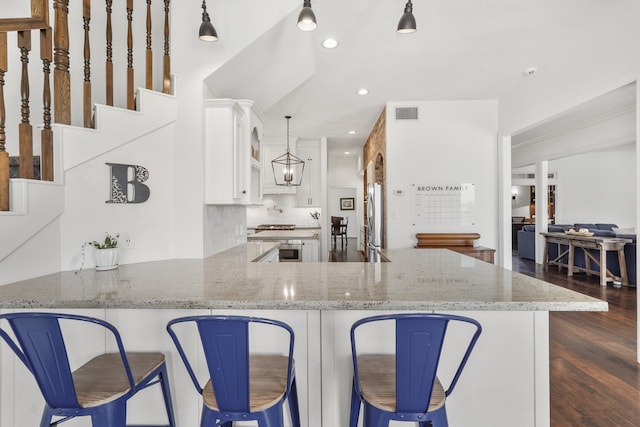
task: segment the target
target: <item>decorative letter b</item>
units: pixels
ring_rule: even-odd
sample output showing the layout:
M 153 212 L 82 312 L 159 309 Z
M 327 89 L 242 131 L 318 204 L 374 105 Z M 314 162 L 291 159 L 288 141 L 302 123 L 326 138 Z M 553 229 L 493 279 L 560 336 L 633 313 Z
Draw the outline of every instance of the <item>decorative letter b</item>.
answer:
M 142 183 L 148 180 L 149 174 L 147 169 L 138 165 L 134 165 L 110 163 L 106 163 L 110 168 L 110 199 L 105 203 L 142 203 L 148 201 L 150 194 L 150 190 L 148 186 Z

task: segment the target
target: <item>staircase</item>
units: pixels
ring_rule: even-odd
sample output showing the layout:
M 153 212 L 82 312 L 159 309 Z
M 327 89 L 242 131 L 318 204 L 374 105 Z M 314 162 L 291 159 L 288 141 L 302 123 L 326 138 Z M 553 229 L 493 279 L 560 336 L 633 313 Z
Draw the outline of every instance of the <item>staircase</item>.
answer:
M 134 111 L 101 105 L 95 107 L 95 129 L 61 125 L 53 125 L 57 151 L 54 158 L 60 160 L 59 164 L 54 165 L 54 171 L 63 171 L 54 175 L 61 178 L 52 182 L 15 178 L 10 179 L 11 211 L 0 213 L 0 234 L 2 241 L 0 248 L 0 263 L 13 252 L 62 215 L 65 207 L 65 183 L 63 179 L 66 173 L 89 161 L 106 153 L 136 141 L 142 137 L 175 122 L 177 115 L 176 101 L 174 96 L 143 89 L 139 89 L 137 98 L 140 111 Z
M 31 17 L 15 18 L 11 10 L 3 9 L 0 14 L 8 13 L 11 18 L 0 17 L 0 285 L 12 280 L 5 273 L 12 270 L 28 268 L 30 260 L 18 259 L 27 254 L 46 254 L 47 260 L 38 259 L 38 263 L 59 271 L 61 247 L 60 219 L 65 211 L 67 173 L 90 161 L 141 139 L 176 121 L 176 102 L 171 90 L 169 44 L 169 0 L 149 0 L 133 14 L 134 1 L 127 0 L 125 13 L 113 9 L 113 0 L 102 1 L 96 2 L 92 13 L 90 0 L 79 3 L 62 0 L 31 0 Z M 96 29 L 102 35 L 106 26 L 105 45 L 97 48 L 107 50 L 106 64 L 98 64 L 102 69 L 106 67 L 104 104 L 99 104 L 92 97 L 91 56 L 91 20 L 99 22 Z M 71 97 L 69 63 L 80 60 L 84 65 L 81 96 Z M 32 94 L 42 94 L 43 124 L 34 130 L 30 122 Z M 117 16 L 126 15 L 126 20 L 118 26 L 127 28 L 126 46 L 116 46 L 112 38 L 111 29 Z M 124 53 L 127 58 L 126 69 L 120 73 L 126 77 L 121 88 L 114 84 L 114 51 L 120 58 Z M 6 127 L 9 119 L 18 123 L 19 147 L 8 153 Z M 133 66 L 133 58 L 138 45 L 144 45 L 145 69 L 137 78 Z M 161 57 L 154 62 L 163 64 L 162 78 L 157 92 L 153 90 L 154 53 Z M 76 38 L 85 36 L 83 52 L 69 52 L 70 33 Z M 79 126 L 71 125 L 72 102 L 81 102 L 82 117 Z M 29 60 L 32 37 L 40 37 L 40 61 Z M 20 86 L 20 102 L 5 98 L 5 85 Z M 146 33 L 133 34 L 133 16 L 145 21 Z M 82 9 L 82 22 L 69 22 L 69 7 Z M 164 40 L 164 50 L 155 53 L 151 47 L 152 33 L 156 40 Z M 7 41 L 7 33 L 15 33 L 19 49 L 13 51 Z M 22 66 L 9 68 L 11 54 L 19 57 Z M 40 155 L 33 156 L 35 137 L 40 134 Z M 42 79 L 30 78 L 30 74 L 42 73 Z M 151 20 L 163 16 L 159 24 Z M 126 92 L 123 101 L 117 95 Z M 133 92 L 136 85 L 145 86 Z M 115 106 L 119 102 L 127 107 Z M 126 6 L 120 2 L 115 7 Z

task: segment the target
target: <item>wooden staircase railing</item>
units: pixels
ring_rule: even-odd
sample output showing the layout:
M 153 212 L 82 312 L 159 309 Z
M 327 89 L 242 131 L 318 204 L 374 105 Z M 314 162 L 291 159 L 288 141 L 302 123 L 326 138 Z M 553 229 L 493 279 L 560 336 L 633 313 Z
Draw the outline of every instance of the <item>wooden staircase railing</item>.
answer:
M 42 84 L 42 99 L 43 123 L 40 135 L 41 167 L 41 176 L 43 180 L 53 181 L 53 132 L 51 126 L 52 113 L 55 123 L 72 124 L 72 105 L 70 65 L 72 60 L 83 60 L 82 103 L 82 123 L 84 127 L 92 127 L 93 117 L 91 46 L 92 14 L 104 10 L 106 59 L 105 64 L 105 104 L 114 106 L 114 89 L 113 0 L 93 0 L 93 5 L 101 5 L 92 9 L 92 0 L 82 0 L 82 23 L 69 23 L 69 0 L 52 0 L 52 6 L 54 27 L 50 27 L 50 11 L 49 0 L 31 0 L 31 16 L 22 18 L 0 18 L 0 211 L 9 211 L 9 154 L 6 149 L 7 141 L 6 125 L 8 115 L 18 111 L 17 104 L 7 108 L 5 97 L 5 85 L 8 78 L 9 53 L 7 33 L 16 33 L 21 66 L 19 84 L 17 79 L 10 82 L 20 87 L 20 121 L 18 128 L 19 178 L 33 179 L 33 129 L 30 116 L 31 93 L 29 60 L 32 32 L 39 31 L 43 79 Z M 137 45 L 133 25 L 135 19 L 134 0 L 126 0 L 126 22 L 127 30 L 126 47 L 122 49 L 122 55 L 126 54 L 126 80 L 125 97 L 127 109 L 135 109 L 135 91 L 134 49 Z M 163 65 L 161 91 L 169 94 L 171 90 L 170 61 L 170 29 L 169 24 L 170 0 L 155 0 L 158 5 L 157 15 L 164 15 L 162 61 Z M 144 87 L 153 91 L 153 62 L 154 53 L 152 47 L 154 0 L 137 0 L 135 3 L 146 2 L 144 45 L 145 54 Z M 76 54 L 70 52 L 70 26 L 73 37 L 83 34 L 83 52 Z M 51 88 L 51 65 L 53 61 L 53 92 Z M 74 8 L 78 3 L 72 2 Z

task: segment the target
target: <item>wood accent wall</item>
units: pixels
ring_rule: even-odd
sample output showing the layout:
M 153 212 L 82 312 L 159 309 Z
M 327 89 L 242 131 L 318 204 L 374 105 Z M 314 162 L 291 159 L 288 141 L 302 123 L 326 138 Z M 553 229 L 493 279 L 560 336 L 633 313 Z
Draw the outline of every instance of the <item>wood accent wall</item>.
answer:
M 382 159 L 386 159 L 386 107 L 382 112 L 374 126 L 363 148 L 363 157 L 365 170 L 370 161 L 376 162 L 376 159 L 381 155 Z M 366 177 L 365 182 L 378 182 L 385 183 L 385 173 L 384 168 L 381 170 L 376 170 L 376 176 L 371 179 L 371 177 Z
M 386 109 L 385 107 L 373 127 L 366 142 L 363 147 L 363 165 L 365 172 L 363 183 L 364 183 L 365 206 L 363 223 L 367 225 L 367 212 L 366 205 L 367 183 L 379 182 L 383 184 L 383 215 L 385 216 L 383 236 L 384 242 L 387 242 L 386 211 L 386 118 Z M 369 162 L 373 162 L 375 166 L 375 173 L 373 177 L 369 177 L 367 169 Z

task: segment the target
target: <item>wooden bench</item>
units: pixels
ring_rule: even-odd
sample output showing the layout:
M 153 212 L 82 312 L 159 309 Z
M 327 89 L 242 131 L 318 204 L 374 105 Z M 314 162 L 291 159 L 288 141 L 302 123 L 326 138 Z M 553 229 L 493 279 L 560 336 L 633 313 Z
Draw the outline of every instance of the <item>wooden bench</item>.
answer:
M 494 260 L 495 249 L 478 246 L 474 246 L 474 242 L 480 238 L 480 234 L 476 233 L 416 233 L 417 243 L 416 248 L 444 248 L 487 262 L 493 264 Z

